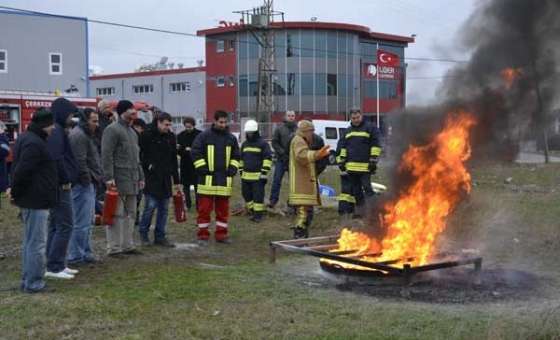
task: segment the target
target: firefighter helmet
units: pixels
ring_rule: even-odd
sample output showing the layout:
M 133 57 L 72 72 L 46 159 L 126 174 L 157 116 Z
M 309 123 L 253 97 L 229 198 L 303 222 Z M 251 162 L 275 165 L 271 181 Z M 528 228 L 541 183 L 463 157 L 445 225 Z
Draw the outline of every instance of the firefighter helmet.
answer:
M 258 130 L 258 123 L 254 120 L 249 120 L 245 123 L 244 130 L 246 132 L 257 132 Z

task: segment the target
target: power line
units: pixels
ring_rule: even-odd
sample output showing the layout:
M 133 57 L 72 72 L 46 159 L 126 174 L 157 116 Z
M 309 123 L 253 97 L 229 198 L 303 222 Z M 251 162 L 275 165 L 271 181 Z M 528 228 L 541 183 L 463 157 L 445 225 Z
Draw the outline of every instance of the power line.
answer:
M 142 30 L 145 31 L 191 37 L 200 38 L 205 38 L 210 41 L 215 41 L 222 40 L 206 37 L 197 36 L 197 34 L 150 27 L 117 23 L 114 22 L 92 19 L 87 18 L 88 22 L 116 27 Z M 468 61 L 461 60 L 421 57 L 403 57 L 404 60 L 412 61 L 433 62 L 458 63 L 465 63 Z M 61 15 L 51 14 L 51 13 L 28 10 L 5 6 L 0 6 L 0 9 L 4 9 L 29 13 L 39 15 L 55 17 L 61 17 Z M 279 48 L 286 48 L 290 47 L 296 51 L 309 51 L 330 53 L 326 50 L 322 50 L 306 47 L 299 47 L 284 45 L 275 45 Z M 348 52 L 344 52 L 340 55 L 353 56 L 372 57 L 376 57 L 376 55 Z M 259 45 L 258 42 L 247 40 L 240 40 L 237 42 L 252 45 Z

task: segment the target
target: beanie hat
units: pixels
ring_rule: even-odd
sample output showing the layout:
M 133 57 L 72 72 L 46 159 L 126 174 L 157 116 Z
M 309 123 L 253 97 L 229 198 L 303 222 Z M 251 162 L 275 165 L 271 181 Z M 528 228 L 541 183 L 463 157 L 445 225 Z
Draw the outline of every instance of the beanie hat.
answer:
M 134 107 L 134 104 L 131 102 L 127 100 L 120 100 L 117 105 L 116 110 L 119 116 L 123 113 L 130 109 Z
M 50 126 L 54 124 L 54 118 L 51 112 L 44 108 L 39 108 L 38 110 L 34 112 L 32 119 L 32 123 L 36 124 L 39 128 L 44 128 Z
M 307 120 L 303 120 L 298 123 L 298 129 L 301 133 L 302 132 L 314 131 L 314 126 L 312 122 Z
M 61 97 L 54 100 L 50 108 L 50 112 L 52 113 L 56 122 L 62 126 L 66 126 L 66 122 L 69 116 L 79 111 L 76 105 L 67 99 Z

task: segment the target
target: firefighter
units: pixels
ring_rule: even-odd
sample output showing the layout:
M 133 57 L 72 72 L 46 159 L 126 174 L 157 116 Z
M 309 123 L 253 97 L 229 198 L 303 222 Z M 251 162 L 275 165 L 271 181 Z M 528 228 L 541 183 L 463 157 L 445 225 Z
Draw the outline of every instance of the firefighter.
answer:
M 213 209 L 216 214 L 216 221 L 215 238 L 217 242 L 229 243 L 228 231 L 229 199 L 232 193 L 232 181 L 240 166 L 240 156 L 238 142 L 234 135 L 229 132 L 228 125 L 228 113 L 223 111 L 216 111 L 214 115 L 214 122 L 211 127 L 207 129 L 196 137 L 192 146 L 192 154 L 198 182 L 197 188 L 198 202 L 197 210 L 198 214 L 197 220 L 198 226 L 197 236 L 199 241 L 206 243 L 209 239 L 210 234 L 208 229 L 211 221 L 210 215 Z
M 381 153 L 381 149 L 377 129 L 363 120 L 363 116 L 360 110 L 351 110 L 351 124 L 346 130 L 339 143 L 337 162 L 341 171 L 341 192 L 339 207 L 339 213 L 346 215 L 354 214 L 354 217 L 361 217 L 354 208 L 363 206 L 364 201 L 368 201 L 373 197 L 374 193 L 371 187 L 371 175 L 375 174 L 377 167 L 378 158 Z
M 262 139 L 258 131 L 258 123 L 254 120 L 250 120 L 245 123 L 244 130 L 246 134 L 246 140 L 241 147 L 241 166 L 242 194 L 245 201 L 248 212 L 252 214 L 250 220 L 259 223 L 262 219 L 265 208 L 264 204 L 265 186 L 267 182 L 268 173 L 272 165 L 272 155 L 270 145 Z
M 289 175 L 290 183 L 289 204 L 296 207 L 296 222 L 293 230 L 295 239 L 303 238 L 307 238 L 309 234 L 308 229 L 311 223 L 310 208 L 321 204 L 318 189 L 318 185 L 316 169 L 316 162 L 329 156 L 329 146 L 327 145 L 316 151 L 310 149 L 313 139 L 314 126 L 311 121 L 303 120 L 298 123 L 297 131 L 290 144 L 289 159 Z

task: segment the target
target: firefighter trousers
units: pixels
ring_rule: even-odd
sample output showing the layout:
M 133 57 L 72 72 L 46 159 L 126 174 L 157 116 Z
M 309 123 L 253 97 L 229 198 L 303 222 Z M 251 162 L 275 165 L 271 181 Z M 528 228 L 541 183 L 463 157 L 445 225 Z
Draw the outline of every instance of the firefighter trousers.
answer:
M 264 202 L 265 190 L 265 183 L 259 180 L 255 181 L 242 180 L 242 195 L 246 203 L 246 206 L 249 211 L 252 212 L 257 216 L 262 216 L 265 210 Z
M 197 214 L 198 213 L 197 219 L 198 229 L 197 236 L 199 240 L 208 240 L 210 235 L 209 230 L 208 231 L 211 221 L 211 215 L 212 211 L 215 211 L 216 219 L 216 224 L 215 237 L 217 241 L 222 241 L 228 238 L 229 203 L 229 196 L 222 196 L 200 195 L 199 193 L 198 198 Z
M 355 203 L 357 207 L 363 207 L 365 203 L 369 202 L 374 195 L 373 190 L 371 186 L 371 173 L 349 173 L 348 177 L 349 177 L 352 192 L 355 199 Z

